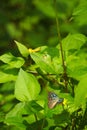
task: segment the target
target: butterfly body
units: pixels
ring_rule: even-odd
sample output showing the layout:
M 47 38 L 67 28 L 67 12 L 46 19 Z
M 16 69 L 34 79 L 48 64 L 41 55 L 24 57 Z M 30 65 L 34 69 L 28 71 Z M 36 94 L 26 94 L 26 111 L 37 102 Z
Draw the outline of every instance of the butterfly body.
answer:
M 62 103 L 64 99 L 63 98 L 59 98 L 55 93 L 51 92 L 49 92 L 48 95 L 48 106 L 51 110 L 53 108 L 58 104 Z

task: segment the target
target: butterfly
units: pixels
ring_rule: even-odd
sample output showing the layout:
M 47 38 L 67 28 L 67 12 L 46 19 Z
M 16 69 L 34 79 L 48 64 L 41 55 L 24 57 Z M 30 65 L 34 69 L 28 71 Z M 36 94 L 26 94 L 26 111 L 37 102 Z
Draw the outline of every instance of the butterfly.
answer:
M 64 99 L 63 98 L 59 98 L 54 92 L 48 92 L 48 106 L 51 110 L 53 108 L 58 104 L 64 103 L 63 102 Z

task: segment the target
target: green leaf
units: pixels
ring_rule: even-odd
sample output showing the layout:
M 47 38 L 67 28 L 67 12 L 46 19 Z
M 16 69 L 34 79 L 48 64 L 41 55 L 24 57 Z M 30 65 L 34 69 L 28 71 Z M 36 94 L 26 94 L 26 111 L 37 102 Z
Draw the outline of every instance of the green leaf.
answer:
M 19 57 L 16 57 L 11 54 L 12 53 L 6 53 L 8 54 L 4 54 L 0 56 L 0 60 L 3 62 L 8 64 L 9 66 L 9 68 L 20 68 L 24 63 L 25 62 L 23 58 Z
M 23 57 L 28 57 L 29 53 L 28 48 L 22 44 L 16 41 L 15 42 L 19 50 Z
M 48 129 L 52 126 L 55 126 L 54 119 L 52 118 L 48 118 L 46 119 L 48 123 L 48 125 L 43 129 L 46 130 L 50 130 Z
M 58 124 L 64 127 L 68 124 L 67 123 L 71 122 L 70 121 L 70 117 L 69 112 L 65 111 L 64 110 L 61 114 L 55 115 L 54 116 L 54 120 L 55 124 L 57 124 L 58 126 Z
M 76 49 L 80 49 L 81 46 L 86 42 L 87 38 L 82 34 L 69 34 L 67 37 L 62 40 L 63 49 L 65 50 Z
M 79 106 L 83 105 L 83 107 L 86 102 L 87 94 L 87 74 L 85 75 L 84 76 L 80 81 L 75 91 L 75 106 L 79 107 Z
M 1 71 L 0 72 L 0 83 L 3 83 L 11 81 L 15 81 L 17 77 L 18 76 L 16 76 L 12 74 L 5 73 Z
M 26 128 L 26 127 L 23 123 L 23 119 L 21 114 L 23 110 L 25 104 L 23 103 L 19 103 L 6 115 L 5 120 L 4 122 L 9 125 L 14 125 L 20 128 Z
M 75 16 L 76 15 L 82 15 L 86 14 L 87 16 L 87 2 L 83 3 L 82 5 L 82 3 L 74 9 L 73 15 Z
M 16 79 L 15 90 L 15 96 L 18 100 L 23 101 L 28 101 L 36 99 L 36 98 L 38 95 L 40 91 L 40 86 L 37 80 L 34 76 L 34 75 L 27 73 L 21 69 L 20 69 L 17 80 Z
M 43 129 L 42 129 L 43 119 L 39 120 L 38 120 L 32 123 L 29 123 L 27 128 L 29 129 L 27 130 L 45 130 Z M 47 122 L 46 119 L 44 122 L 46 123 L 44 123 L 46 126 Z M 31 116 L 31 119 L 29 119 L 29 121 L 32 120 L 32 118 L 35 118 Z M 34 120 L 35 119 L 33 119 L 33 120 Z
M 25 107 L 26 112 L 27 111 L 29 115 L 32 114 L 33 114 L 37 113 L 43 109 L 41 106 L 34 101 L 29 101 L 31 102 L 26 102 Z
M 68 68 L 70 69 L 68 73 L 70 77 L 72 77 L 78 80 L 82 79 L 82 78 L 87 72 L 87 67 L 86 66 L 82 66 L 77 63 L 77 65 L 75 67 L 74 64 L 73 62 L 72 65 L 73 67 Z
M 48 55 L 42 55 L 38 53 L 32 53 L 30 54 L 32 58 L 35 62 L 41 69 L 47 73 L 51 73 L 55 74 L 56 73 L 52 63 L 51 60 L 51 59 L 50 55 L 46 54 Z
M 85 29 L 87 29 L 85 28 L 87 23 L 87 1 L 86 0 L 85 1 L 80 1 L 80 4 L 78 4 L 78 6 L 74 10 L 73 12 L 74 19 L 79 24 L 77 26 L 79 26 L 79 27 L 82 26 L 81 30 L 83 29 L 83 26 L 84 26 L 84 32 L 85 32 Z M 82 32 L 82 31 L 81 32 Z
M 53 8 L 51 4 L 50 5 L 50 1 L 45 1 L 43 2 L 39 0 L 40 1 L 36 0 L 34 2 L 34 3 L 42 13 L 44 13 L 46 16 L 51 17 L 55 17 L 55 13 Z
M 67 67 L 67 71 L 69 76 L 74 78 L 78 80 L 80 80 L 84 74 L 85 75 L 87 72 L 87 66 L 86 59 L 82 57 L 85 55 L 85 54 L 81 56 L 79 54 L 77 55 L 74 54 L 67 56 L 66 61 Z M 80 54 L 81 54 L 81 53 L 80 52 Z
M 10 117 L 20 116 L 22 112 L 25 105 L 25 103 L 23 102 L 19 102 L 21 103 L 16 104 L 14 108 L 6 115 L 6 119 Z

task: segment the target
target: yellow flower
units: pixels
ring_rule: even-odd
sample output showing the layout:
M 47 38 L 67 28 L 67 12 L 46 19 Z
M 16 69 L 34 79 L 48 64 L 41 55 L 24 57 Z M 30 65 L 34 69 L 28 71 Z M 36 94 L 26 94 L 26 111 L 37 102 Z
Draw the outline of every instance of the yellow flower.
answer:
M 29 53 L 37 52 L 41 50 L 41 48 L 39 47 L 34 49 L 30 48 L 29 49 Z
M 63 103 L 63 105 L 67 105 L 67 99 L 64 98 L 62 105 Z

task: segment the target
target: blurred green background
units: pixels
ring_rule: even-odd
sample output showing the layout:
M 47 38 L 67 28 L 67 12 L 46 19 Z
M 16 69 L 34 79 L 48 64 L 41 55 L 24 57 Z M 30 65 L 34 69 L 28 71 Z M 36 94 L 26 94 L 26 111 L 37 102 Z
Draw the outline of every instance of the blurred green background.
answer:
M 34 48 L 45 45 L 52 46 L 56 46 L 58 43 L 57 31 L 56 26 L 56 22 L 54 4 L 54 0 L 3 0 L 1 1 L 0 2 L 0 55 L 1 55 L 7 52 L 11 52 L 13 55 L 17 55 L 18 57 L 18 50 L 16 45 L 13 40 L 15 40 L 25 45 L 29 48 Z M 74 34 L 79 33 L 83 34 L 87 37 L 87 0 L 55 0 L 57 1 L 56 5 L 57 7 L 60 31 L 62 39 L 68 35 L 70 33 Z M 11 127 L 7 128 L 9 126 L 4 126 L 3 123 L 5 114 L 13 107 L 16 102 L 19 102 L 16 100 L 15 102 L 14 95 L 14 82 L 6 82 L 4 85 L 1 81 L 0 93 L 1 91 L 0 98 L 0 130 L 7 130 Z M 10 73 L 16 74 L 19 71 L 11 70 L 10 70 L 6 68 L 5 73 L 8 74 L 7 77 L 8 78 Z M 5 66 L 4 64 L 3 66 L 1 61 L 1 69 L 3 69 L 4 71 Z M 79 62 L 74 63 L 76 64 L 78 68 L 76 72 L 80 70 L 78 66 Z M 3 71 L 1 71 L 1 78 L 5 77 L 4 76 Z M 83 56 L 84 57 L 86 57 L 84 53 L 82 56 L 83 62 L 84 60 Z M 85 70 L 83 66 L 81 66 L 82 68 L 82 73 Z M 85 43 L 85 49 L 87 45 Z M 72 64 L 72 62 L 69 63 Z
M 54 8 L 54 4 L 53 0 L 6 0 L 8 1 L 4 0 L 0 2 L 0 54 L 2 54 L 9 51 L 13 53 L 15 53 L 17 52 L 17 48 L 14 42 L 14 40 L 18 41 L 24 44 L 28 47 L 32 47 L 33 48 L 44 45 L 53 46 L 57 45 L 58 41 L 56 27 L 55 13 Z M 63 39 L 69 33 L 82 33 L 86 35 L 87 35 L 87 11 L 84 9 L 87 7 L 87 3 L 86 0 L 72 0 L 74 1 L 68 0 L 57 0 L 57 4 L 58 14 L 60 25 L 61 35 Z

